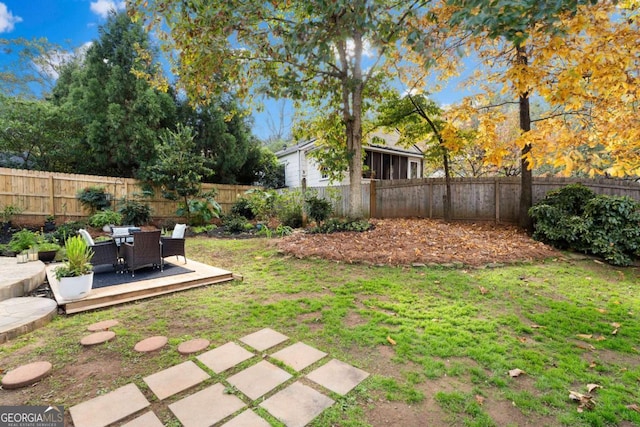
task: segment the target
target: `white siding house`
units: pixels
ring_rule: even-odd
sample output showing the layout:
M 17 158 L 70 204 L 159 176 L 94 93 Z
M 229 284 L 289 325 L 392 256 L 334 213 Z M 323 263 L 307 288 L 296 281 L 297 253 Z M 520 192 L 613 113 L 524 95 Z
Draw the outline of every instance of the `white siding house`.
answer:
M 397 145 L 399 137 L 395 135 L 376 133 L 374 143 L 367 144 L 364 148 L 365 154 L 363 160 L 365 168 L 363 179 L 367 181 L 374 172 L 376 179 L 385 180 L 419 178 L 423 178 L 423 152 L 416 146 L 405 148 Z M 328 177 L 322 173 L 322 169 L 316 160 L 307 154 L 316 149 L 315 139 L 285 149 L 275 153 L 278 160 L 285 168 L 285 187 L 301 187 L 302 178 L 306 178 L 308 187 L 320 187 L 332 185 L 348 185 L 348 176 L 346 172 L 341 182 L 330 183 Z M 377 143 L 383 139 L 384 144 Z

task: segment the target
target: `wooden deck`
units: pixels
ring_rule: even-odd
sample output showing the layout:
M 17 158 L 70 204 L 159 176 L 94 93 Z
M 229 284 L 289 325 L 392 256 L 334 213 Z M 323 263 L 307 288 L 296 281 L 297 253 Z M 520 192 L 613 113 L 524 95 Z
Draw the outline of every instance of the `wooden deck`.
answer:
M 194 271 L 188 273 L 141 281 L 126 284 L 110 286 L 91 290 L 87 296 L 81 300 L 65 301 L 60 295 L 57 281 L 53 272 L 55 265 L 48 266 L 46 272 L 50 286 L 58 305 L 64 307 L 67 314 L 75 313 L 110 306 L 192 288 L 229 281 L 234 279 L 232 272 L 197 262 L 189 259 L 185 267 Z M 184 266 L 179 261 L 177 265 Z

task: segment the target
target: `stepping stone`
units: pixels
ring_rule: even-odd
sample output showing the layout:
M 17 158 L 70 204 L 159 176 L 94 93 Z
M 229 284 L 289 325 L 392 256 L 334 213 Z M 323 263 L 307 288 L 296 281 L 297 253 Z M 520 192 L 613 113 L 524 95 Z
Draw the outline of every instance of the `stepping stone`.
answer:
M 245 349 L 236 343 L 230 342 L 200 355 L 196 358 L 214 372 L 218 374 L 254 356 L 254 354 Z
M 345 395 L 352 389 L 369 376 L 368 373 L 336 359 L 334 359 L 308 374 L 307 378 L 324 387 L 341 395 Z
M 151 405 L 135 384 L 129 384 L 113 391 L 73 406 L 69 410 L 75 427 L 104 427 L 123 419 Z
M 263 351 L 279 344 L 287 340 L 288 337 L 269 328 L 266 328 L 241 338 L 240 337 L 240 341 L 250 346 L 258 351 Z
M 52 363 L 44 361 L 40 361 L 24 365 L 7 372 L 2 379 L 1 385 L 5 389 L 15 389 L 27 386 L 35 383 L 49 374 L 52 368 Z
M 205 339 L 195 339 L 181 343 L 178 347 L 178 352 L 183 355 L 193 354 L 201 351 L 205 349 L 210 345 L 210 341 Z
M 153 411 L 150 411 L 121 426 L 122 427 L 164 427 L 164 425 L 156 415 Z
M 233 418 L 228 422 L 222 425 L 222 427 L 269 427 L 272 425 L 262 418 L 253 411 L 249 409 L 243 412 L 239 415 Z
M 265 409 L 272 415 L 283 423 L 288 427 L 304 427 L 334 403 L 332 399 L 313 389 L 298 382 L 286 387 L 259 405 Z
M 140 341 L 134 346 L 134 350 L 140 352 L 152 352 L 158 350 L 166 345 L 168 341 L 168 338 L 164 336 L 153 336 Z
M 168 406 L 171 411 L 178 419 L 184 427 L 208 427 L 217 423 L 239 410 L 245 406 L 244 402 L 232 394 L 225 394 L 225 387 L 219 383 L 186 397 Z
M 114 326 L 118 325 L 120 321 L 113 319 L 109 319 L 111 320 L 106 320 L 92 324 L 87 327 L 88 331 L 93 332 L 108 330 Z
M 264 360 L 228 378 L 227 382 L 231 384 L 251 399 L 255 400 L 285 382 L 293 376 L 285 371 Z
M 327 354 L 308 345 L 299 342 L 283 349 L 270 356 L 284 363 L 299 372 L 326 356 Z
M 210 378 L 208 374 L 197 366 L 193 361 L 188 361 L 172 367 L 143 378 L 144 381 L 158 398 L 161 400 L 185 390 L 202 382 Z
M 83 337 L 80 342 L 84 346 L 90 346 L 100 344 L 108 341 L 114 338 L 116 334 L 112 331 L 103 331 L 99 332 L 96 332 L 87 336 Z

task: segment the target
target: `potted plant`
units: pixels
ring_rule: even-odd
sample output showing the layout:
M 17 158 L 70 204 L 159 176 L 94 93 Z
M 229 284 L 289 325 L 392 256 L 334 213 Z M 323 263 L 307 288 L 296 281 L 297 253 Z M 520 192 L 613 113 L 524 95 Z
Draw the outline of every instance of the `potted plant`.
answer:
M 45 220 L 43 228 L 43 231 L 46 233 L 53 232 L 55 229 L 55 217 L 52 215 L 48 215 Z
M 80 236 L 74 236 L 67 240 L 65 245 L 66 251 L 66 261 L 60 266 L 55 269 L 55 275 L 58 282 L 58 286 L 60 294 L 65 300 L 73 300 L 85 297 L 91 289 L 93 282 L 93 268 L 90 262 L 93 256 L 93 251 L 89 248 L 84 239 Z
M 61 248 L 61 246 L 54 242 L 39 242 L 36 246 L 38 253 L 38 259 L 43 262 L 48 263 L 54 260 L 57 253 Z

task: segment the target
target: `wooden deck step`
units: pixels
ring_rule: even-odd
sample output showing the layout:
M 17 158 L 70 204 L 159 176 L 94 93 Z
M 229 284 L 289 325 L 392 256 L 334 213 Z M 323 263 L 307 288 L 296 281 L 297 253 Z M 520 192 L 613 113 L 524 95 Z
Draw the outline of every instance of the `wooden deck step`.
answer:
M 64 306 L 66 313 L 70 314 L 105 307 L 179 291 L 234 280 L 233 273 L 229 271 L 203 264 L 189 259 L 185 267 L 194 271 L 188 273 L 119 285 L 110 286 L 91 290 L 84 299 L 72 301 L 66 301 L 59 295 L 58 284 L 52 269 L 47 269 L 47 276 L 54 296 L 59 305 Z

